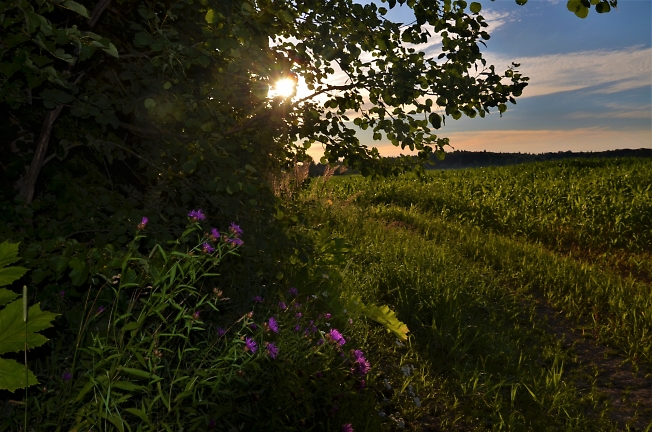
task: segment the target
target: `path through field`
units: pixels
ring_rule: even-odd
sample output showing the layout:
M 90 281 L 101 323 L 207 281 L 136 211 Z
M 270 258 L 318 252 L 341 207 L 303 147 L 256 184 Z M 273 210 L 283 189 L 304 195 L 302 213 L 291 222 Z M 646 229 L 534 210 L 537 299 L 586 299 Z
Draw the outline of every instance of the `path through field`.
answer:
M 361 296 L 366 302 L 390 305 L 411 330 L 410 348 L 421 372 L 408 380 L 421 405 L 405 417 L 408 427 L 430 430 L 487 430 L 544 431 L 652 430 L 652 288 L 649 283 L 652 243 L 652 161 L 646 159 L 547 164 L 430 174 L 423 179 L 408 177 L 372 183 L 356 177 L 335 179 L 309 200 L 314 221 L 328 226 L 351 245 L 352 251 L 344 273 L 346 289 Z M 387 415 L 392 411 L 392 398 L 388 398 Z

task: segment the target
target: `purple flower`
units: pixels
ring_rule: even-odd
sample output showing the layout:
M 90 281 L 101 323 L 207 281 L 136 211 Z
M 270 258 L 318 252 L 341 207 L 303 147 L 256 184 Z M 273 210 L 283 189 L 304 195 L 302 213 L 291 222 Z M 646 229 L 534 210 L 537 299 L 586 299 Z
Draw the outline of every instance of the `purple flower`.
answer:
M 313 325 L 310 330 L 312 334 L 313 333 L 319 332 L 318 331 L 317 327 Z
M 273 317 L 272 316 L 269 320 L 268 325 L 271 330 L 275 333 L 278 333 L 279 331 L 279 326 L 275 318 Z
M 287 305 L 282 301 L 281 300 L 278 304 L 279 308 L 283 311 L 285 311 L 287 309 Z
M 232 238 L 225 240 L 233 247 L 242 246 L 244 243 L 241 239 L 237 238 Z
M 366 383 L 364 379 L 360 379 L 360 381 L 356 383 L 356 388 L 359 390 L 361 390 L 365 388 L 366 387 Z
M 318 345 L 316 346 L 319 346 L 323 344 L 325 342 L 324 339 L 319 339 L 316 344 Z
M 324 318 L 328 320 L 329 319 L 331 318 L 331 314 L 330 313 L 326 313 L 324 316 Z
M 97 310 L 97 313 L 100 314 L 103 312 L 104 312 L 105 308 L 105 307 L 100 305 Z
M 148 218 L 146 217 L 142 217 L 141 222 L 137 227 L 137 229 L 141 230 L 145 228 L 148 222 Z
M 252 322 L 249 326 L 252 330 L 256 330 L 258 328 L 257 324 L 253 323 Z
M 198 320 L 200 316 L 200 311 L 195 311 L 192 316 L 192 317 L 194 320 Z
M 217 329 L 217 335 L 218 337 L 222 337 L 226 332 L 226 330 L 220 327 L 218 328 Z
M 300 308 L 302 305 L 299 303 L 294 303 L 293 307 L 296 309 Z
M 354 432 L 354 430 L 351 423 L 347 423 L 347 424 L 342 425 L 341 430 L 341 432 Z
M 188 217 L 190 217 L 193 222 L 201 221 L 206 219 L 206 217 L 203 213 L 201 209 L 197 209 L 199 210 L 193 210 L 188 213 Z
M 302 317 L 302 313 L 300 312 L 296 314 L 296 318 L 299 319 Z
M 295 288 L 293 287 L 288 290 L 288 294 L 295 296 L 298 295 L 298 290 Z
M 277 357 L 279 349 L 278 348 L 274 343 L 268 343 L 266 347 L 267 354 L 273 359 L 274 359 Z
M 255 296 L 253 299 L 254 302 L 257 303 L 261 303 L 263 300 L 261 296 Z
M 61 298 L 65 297 L 65 292 L 66 291 L 62 290 L 58 293 Z
M 211 246 L 211 245 L 207 243 L 203 243 L 202 245 L 202 249 L 204 253 L 211 253 L 215 251 L 215 248 Z
M 70 372 L 67 371 L 62 374 L 62 378 L 64 381 L 68 381 L 72 379 L 72 376 Z
M 301 326 L 300 325 L 296 325 L 294 328 L 295 333 L 296 332 L 299 332 L 301 330 Z
M 339 331 L 335 329 L 331 329 L 329 333 L 331 339 L 335 342 L 340 345 L 340 346 L 345 344 L 347 342 Z
M 215 228 L 211 228 L 211 240 L 216 241 L 219 237 L 220 239 L 220 235 L 219 231 Z
M 232 233 L 237 237 L 241 236 L 243 233 L 243 232 L 239 225 L 238 225 L 233 222 L 232 221 L 229 228 Z
M 359 375 L 365 375 L 369 372 L 371 367 L 370 364 L 364 356 L 364 353 L 360 350 L 353 350 L 352 353 L 354 357 L 354 366 L 352 369 L 352 373 Z
M 251 351 L 253 355 L 254 354 L 255 354 L 257 350 L 257 343 L 252 339 L 248 337 L 245 340 L 245 351 Z

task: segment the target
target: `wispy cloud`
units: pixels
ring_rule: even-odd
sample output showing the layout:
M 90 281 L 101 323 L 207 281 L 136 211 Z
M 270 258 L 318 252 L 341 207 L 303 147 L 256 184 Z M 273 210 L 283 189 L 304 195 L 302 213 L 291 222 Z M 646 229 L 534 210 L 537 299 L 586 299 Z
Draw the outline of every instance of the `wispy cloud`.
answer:
M 601 93 L 611 93 L 652 86 L 652 48 L 644 48 L 640 46 L 635 46 L 619 50 L 599 50 L 547 55 L 532 57 L 509 57 L 487 54 L 487 60 L 502 69 L 512 62 L 516 62 L 521 64 L 519 71 L 530 78 L 530 84 L 524 91 L 522 97 L 538 96 L 593 87 L 592 92 Z

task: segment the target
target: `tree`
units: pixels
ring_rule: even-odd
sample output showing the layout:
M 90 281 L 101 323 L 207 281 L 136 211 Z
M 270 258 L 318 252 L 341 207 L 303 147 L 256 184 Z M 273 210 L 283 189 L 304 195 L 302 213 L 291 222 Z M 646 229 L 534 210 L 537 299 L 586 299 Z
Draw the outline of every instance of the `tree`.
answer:
M 367 174 L 385 174 L 413 168 L 415 159 L 406 157 L 392 164 L 382 159 L 376 149 L 364 147 L 355 136 L 355 129 L 372 129 L 376 140 L 385 135 L 396 145 L 418 151 L 418 161 L 427 161 L 432 151 L 442 150 L 448 141 L 434 134 L 449 117 L 484 115 L 495 107 L 502 114 L 528 83 L 514 65 L 501 73 L 483 59 L 480 47 L 489 38 L 479 2 L 469 4 L 463 0 L 408 0 L 406 5 L 414 10 L 415 22 L 402 26 L 384 18 L 388 8 L 346 0 L 272 1 L 147 0 L 143 1 L 4 0 L 0 4 L 0 14 L 5 33 L 0 46 L 0 107 L 9 114 L 0 118 L 0 129 L 11 144 L 0 151 L 6 200 L 11 198 L 12 184 L 20 201 L 28 205 L 54 183 L 73 183 L 75 177 L 116 190 L 116 184 L 139 191 L 132 195 L 160 210 L 179 197 L 184 205 L 209 203 L 216 194 L 226 199 L 218 208 L 233 207 L 230 197 L 251 206 L 260 205 L 265 173 L 304 155 L 307 148 L 316 143 L 324 145 L 328 162 L 339 160 Z M 268 89 L 278 78 L 302 76 L 314 94 L 300 100 L 267 96 Z M 594 4 L 598 12 L 607 12 L 616 1 L 570 0 L 567 7 L 581 17 Z M 413 45 L 431 40 L 435 33 L 442 37 L 442 51 L 437 58 L 428 58 Z M 348 81 L 335 85 L 328 80 L 337 67 L 346 73 Z M 389 8 L 396 7 L 396 0 L 387 0 Z

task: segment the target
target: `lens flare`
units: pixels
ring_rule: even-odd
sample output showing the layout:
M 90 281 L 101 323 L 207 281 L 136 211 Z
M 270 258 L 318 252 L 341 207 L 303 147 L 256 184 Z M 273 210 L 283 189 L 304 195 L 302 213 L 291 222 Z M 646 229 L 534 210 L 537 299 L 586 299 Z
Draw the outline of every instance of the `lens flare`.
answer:
M 274 89 L 274 94 L 281 97 L 285 98 L 293 96 L 295 92 L 296 88 L 296 81 L 290 78 L 285 78 L 276 82 Z

